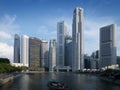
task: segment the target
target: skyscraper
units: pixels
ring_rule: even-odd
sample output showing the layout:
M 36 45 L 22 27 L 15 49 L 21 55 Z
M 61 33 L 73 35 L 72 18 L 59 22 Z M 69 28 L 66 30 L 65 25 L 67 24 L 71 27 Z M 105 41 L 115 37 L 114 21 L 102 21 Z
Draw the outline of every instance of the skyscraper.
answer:
M 14 43 L 14 63 L 20 63 L 20 36 L 17 34 L 15 34 Z
M 113 65 L 117 64 L 116 63 L 116 26 L 117 25 L 113 24 L 111 25 L 110 25 L 100 28 L 100 56 L 101 68 L 106 67 Z
M 72 49 L 73 51 L 73 53 L 72 60 L 73 58 L 72 63 L 72 71 L 76 71 L 84 69 L 84 24 L 83 9 L 81 8 L 75 8 L 73 15 L 73 19 L 72 30 L 72 36 L 73 40 L 72 38 L 73 44 Z
M 41 57 L 39 58 L 41 58 L 40 62 L 41 60 L 40 64 L 42 64 L 39 66 L 44 67 L 48 67 L 48 50 L 49 52 L 48 47 L 48 42 L 44 40 L 41 41 L 41 47 L 40 45 L 41 49 L 40 55 Z
M 90 69 L 91 67 L 91 57 L 86 54 L 84 56 L 84 68 L 86 69 Z
M 72 37 L 71 36 L 67 36 L 65 40 L 65 66 L 70 66 L 71 68 L 72 64 Z
M 56 40 L 50 40 L 49 49 L 49 71 L 54 71 L 54 67 L 56 66 Z
M 67 26 L 65 22 L 63 21 L 59 22 L 57 24 L 57 66 L 64 66 L 65 60 L 65 38 L 67 34 Z
M 99 58 L 100 56 L 98 55 L 100 55 L 98 50 L 97 50 L 92 53 L 90 63 L 91 61 L 91 69 L 99 69 L 99 61 L 100 63 Z
M 21 61 L 19 62 L 23 63 L 24 66 L 28 66 L 29 62 L 29 37 L 25 35 L 24 34 L 21 38 Z
M 37 38 L 33 37 L 30 37 L 29 40 L 29 69 L 32 70 L 39 71 L 40 69 L 40 48 L 41 40 Z

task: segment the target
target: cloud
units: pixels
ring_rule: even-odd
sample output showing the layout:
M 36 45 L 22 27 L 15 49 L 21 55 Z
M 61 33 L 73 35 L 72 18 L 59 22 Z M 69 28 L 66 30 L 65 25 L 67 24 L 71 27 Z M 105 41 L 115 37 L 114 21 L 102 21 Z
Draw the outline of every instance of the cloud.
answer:
M 0 57 L 5 58 L 10 58 L 8 59 L 13 60 L 13 46 L 11 46 L 5 43 L 1 43 L 0 41 Z
M 1 57 L 5 58 L 3 57 L 8 58 L 12 61 L 10 62 L 13 62 L 13 44 L 14 40 L 13 42 L 14 38 L 14 34 L 19 32 L 19 26 L 20 25 L 16 24 L 16 16 L 14 15 L 15 16 L 5 15 L 4 16 L 0 18 L 0 57 Z
M 1 18 L 0 19 L 0 31 L 2 31 L 12 34 L 14 33 L 14 31 L 18 30 L 16 29 L 20 27 L 16 24 L 15 19 L 16 21 L 16 16 L 15 15 L 13 16 L 5 15 Z
M 45 21 L 43 22 L 42 23 L 38 28 L 37 26 L 37 34 L 41 35 L 40 36 L 40 38 L 47 39 L 48 40 L 53 39 L 57 39 L 57 22 L 64 21 L 67 23 L 68 31 L 71 36 L 72 34 L 72 29 L 71 18 L 69 17 L 61 16 L 63 17 L 58 17 L 54 18 L 54 17 L 48 19 L 48 18 L 43 20 Z
M 38 34 L 39 34 L 41 39 L 49 40 L 52 39 L 56 39 L 56 34 L 57 34 L 56 30 L 52 29 L 55 27 L 45 26 L 39 26 L 38 30 Z
M 1 40 L 2 39 L 8 39 L 12 37 L 10 34 L 3 31 L 0 31 Z

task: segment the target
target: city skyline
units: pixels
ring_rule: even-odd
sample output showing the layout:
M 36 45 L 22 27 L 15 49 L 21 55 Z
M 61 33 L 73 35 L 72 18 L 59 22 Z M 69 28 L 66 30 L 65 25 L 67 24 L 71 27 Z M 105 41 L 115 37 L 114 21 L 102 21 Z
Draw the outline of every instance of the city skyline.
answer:
M 12 62 L 13 58 L 13 48 L 14 38 L 14 34 L 17 33 L 21 35 L 26 35 L 41 38 L 39 39 L 44 39 L 48 40 L 52 39 L 57 38 L 57 22 L 63 20 L 68 23 L 68 30 L 72 36 L 72 21 L 73 11 L 75 7 L 81 7 L 83 8 L 85 13 L 84 14 L 85 21 L 84 23 L 85 27 L 84 31 L 85 41 L 85 54 L 87 54 L 91 55 L 95 50 L 99 49 L 99 28 L 110 24 L 117 24 L 118 27 L 117 32 L 117 55 L 119 55 L 120 57 L 120 47 L 119 49 L 120 43 L 119 37 L 120 35 L 120 30 L 119 32 L 120 26 L 119 19 L 120 13 L 116 10 L 120 7 L 119 5 L 120 1 L 116 0 L 102 0 L 100 1 L 96 0 L 92 1 L 85 0 L 87 1 L 82 0 L 78 0 L 74 1 L 75 0 L 67 1 L 69 0 L 63 1 L 57 1 L 53 0 L 53 2 L 51 2 L 47 0 L 35 0 L 37 1 L 29 0 L 23 0 L 19 1 L 13 0 L 10 1 L 6 0 L 1 0 L 0 3 L 0 37 L 1 35 L 0 42 L 0 57 L 6 57 L 11 59 Z

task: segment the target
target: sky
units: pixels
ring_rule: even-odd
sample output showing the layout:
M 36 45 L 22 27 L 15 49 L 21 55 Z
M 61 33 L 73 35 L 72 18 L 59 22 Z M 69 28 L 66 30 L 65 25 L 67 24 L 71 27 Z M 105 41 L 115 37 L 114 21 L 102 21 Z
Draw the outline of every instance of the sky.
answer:
M 93 52 L 99 49 L 99 29 L 104 26 L 112 24 L 117 24 L 117 51 L 117 55 L 120 56 L 120 39 L 119 41 L 120 35 L 120 0 L 0 0 L 0 57 L 8 58 L 13 62 L 14 41 L 14 34 L 24 35 L 28 35 L 30 37 L 36 37 L 42 39 L 48 40 L 52 39 L 56 39 L 57 33 L 57 22 L 65 20 L 64 21 L 67 23 L 68 27 L 68 31 L 71 36 L 72 34 L 72 26 L 73 12 L 76 7 L 80 7 L 84 9 L 84 34 L 85 54 L 91 55 L 92 53 Z

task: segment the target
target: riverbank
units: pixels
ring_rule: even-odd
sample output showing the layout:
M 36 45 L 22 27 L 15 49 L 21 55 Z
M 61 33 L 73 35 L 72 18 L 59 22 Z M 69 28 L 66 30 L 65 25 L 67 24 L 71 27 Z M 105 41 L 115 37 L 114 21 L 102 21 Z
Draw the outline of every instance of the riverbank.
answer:
M 120 79 L 111 78 L 107 77 L 99 77 L 101 80 L 111 83 L 115 84 L 120 85 Z
M 79 72 L 79 74 L 84 74 L 93 75 L 97 77 L 101 80 L 105 81 L 106 82 L 115 84 L 120 85 L 120 77 L 119 80 L 117 77 L 116 79 L 117 72 L 116 74 L 111 72 L 107 72 L 105 71 L 103 72 Z M 118 73 L 119 73 L 119 72 L 118 71 Z
M 21 76 L 22 73 L 15 73 L 11 74 L 0 74 L 0 86 L 2 86 L 10 81 L 11 81 L 16 78 L 20 76 Z
M 27 72 L 22 72 L 27 74 L 32 73 L 42 73 L 46 71 L 25 71 Z

